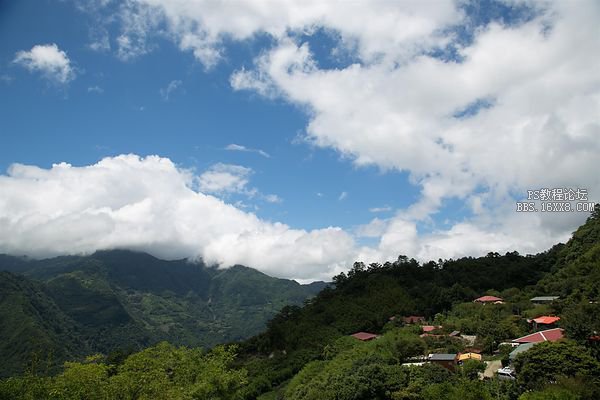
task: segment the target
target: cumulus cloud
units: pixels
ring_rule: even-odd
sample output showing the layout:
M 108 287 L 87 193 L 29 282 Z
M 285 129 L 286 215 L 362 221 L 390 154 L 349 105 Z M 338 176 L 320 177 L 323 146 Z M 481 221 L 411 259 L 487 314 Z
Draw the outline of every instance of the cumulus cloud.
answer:
M 253 171 L 249 168 L 237 165 L 219 163 L 212 166 L 198 178 L 199 187 L 201 191 L 208 193 L 216 193 L 220 194 L 225 193 L 246 193 L 250 191 L 247 189 L 248 179 Z
M 407 171 L 410 183 L 420 188 L 420 199 L 390 218 L 367 223 L 361 234 L 380 239 L 375 247 L 357 249 L 350 244 L 342 249 L 350 260 L 357 254 L 366 261 L 394 258 L 400 253 L 423 259 L 483 254 L 491 250 L 539 251 L 564 238 L 585 218 L 585 214 L 516 214 L 514 202 L 528 190 L 544 187 L 587 187 L 592 201 L 600 200 L 600 175 L 596 173 L 600 151 L 600 68 L 597 51 L 600 46 L 597 23 L 600 17 L 600 5 L 597 1 L 563 2 L 527 2 L 527 17 L 476 25 L 457 2 L 405 2 L 401 7 L 389 1 L 358 1 L 349 3 L 280 1 L 265 7 L 262 2 L 237 3 L 175 0 L 128 0 L 122 8 L 122 31 L 117 43 L 124 60 L 152 50 L 151 35 L 164 35 L 210 69 L 226 56 L 223 42 L 247 40 L 264 33 L 273 38 L 271 46 L 263 50 L 251 66 L 239 67 L 229 80 L 234 90 L 248 90 L 300 106 L 308 115 L 304 139 L 315 146 L 334 149 L 358 166 L 375 165 L 383 171 Z M 334 42 L 331 54 L 350 54 L 349 61 L 328 69 L 322 66 L 311 49 L 310 38 L 316 31 L 325 32 Z M 471 210 L 471 215 L 440 227 L 432 218 L 452 197 Z M 234 187 L 246 178 L 238 176 L 231 183 Z M 331 232 L 347 237 L 343 230 L 324 231 Z
M 230 144 L 225 147 L 225 150 L 231 151 L 248 152 L 256 153 L 266 158 L 270 158 L 270 154 L 260 149 L 255 149 L 246 147 L 246 146 L 235 144 Z
M 492 22 L 474 29 L 475 24 L 458 2 L 406 2 L 401 7 L 385 1 L 352 2 L 341 7 L 335 3 L 282 1 L 265 8 L 261 2 L 246 2 L 242 5 L 196 1 L 137 0 L 129 2 L 128 12 L 146 34 L 158 23 L 164 23 L 169 36 L 185 51 L 192 51 L 201 62 L 212 65 L 219 57 L 204 58 L 205 54 L 221 54 L 223 40 L 244 40 L 265 32 L 275 39 L 275 46 L 255 60 L 255 69 L 239 69 L 231 78 L 232 88 L 252 90 L 266 96 L 277 95 L 288 101 L 308 107 L 310 119 L 305 137 L 317 146 L 331 147 L 352 158 L 357 165 L 373 164 L 385 169 L 409 171 L 412 182 L 421 186 L 423 199 L 410 210 L 415 218 L 425 218 L 438 209 L 446 197 L 465 197 L 480 187 L 503 193 L 537 184 L 549 169 L 561 170 L 547 184 L 573 184 L 582 178 L 573 166 L 575 159 L 586 172 L 597 161 L 598 139 L 598 62 L 594 49 L 598 48 L 597 22 L 600 12 L 597 2 L 563 3 L 529 2 L 523 16 L 512 22 Z M 322 69 L 313 57 L 308 40 L 303 39 L 320 28 L 332 33 L 336 43 L 332 53 L 344 49 L 356 59 L 355 63 L 335 69 Z M 461 37 L 457 27 L 463 27 L 472 37 L 468 40 Z M 438 56 L 449 48 L 456 53 L 452 58 Z M 588 185 L 598 187 L 598 180 L 586 175 Z M 499 154 L 510 155 L 510 162 Z
M 199 178 L 188 170 L 179 168 L 168 159 L 155 156 L 141 158 L 135 155 L 122 155 L 115 157 L 108 157 L 93 165 L 77 167 L 64 163 L 55 164 L 49 169 L 19 164 L 12 165 L 6 175 L 0 175 L 0 253 L 45 257 L 66 254 L 83 254 L 102 249 L 123 248 L 145 251 L 162 258 L 202 257 L 207 263 L 217 263 L 223 267 L 239 264 L 251 266 L 271 275 L 307 281 L 318 279 L 327 280 L 346 269 L 356 260 L 370 262 L 396 259 L 399 254 L 406 254 L 422 260 L 457 257 L 466 254 L 485 254 L 490 251 L 518 251 L 525 253 L 548 247 L 569 235 L 569 223 L 564 224 L 560 235 L 553 234 L 557 229 L 545 225 L 538 214 L 516 214 L 503 209 L 507 222 L 494 230 L 484 228 L 486 222 L 457 224 L 448 229 L 419 234 L 416 222 L 398 217 L 374 220 L 350 233 L 338 227 L 328 227 L 307 231 L 276 222 L 265 221 L 199 189 Z M 243 190 L 244 186 L 239 180 L 213 178 L 206 180 L 206 186 L 214 191 Z M 250 173 L 242 167 L 221 165 L 213 170 L 246 176 Z M 381 238 L 379 243 L 372 247 L 359 247 L 353 236 Z M 580 213 L 581 222 L 587 216 Z
M 252 198 L 256 198 L 271 203 L 281 203 L 283 200 L 275 194 L 263 194 L 256 188 L 249 186 L 249 178 L 255 172 L 250 168 L 232 164 L 216 163 L 198 177 L 198 185 L 201 191 L 225 197 L 232 194 L 240 194 Z
M 168 159 L 155 156 L 143 158 L 133 155 L 103 158 L 98 164 L 81 167 L 74 167 L 65 163 L 55 164 L 49 169 L 19 164 L 12 165 L 6 175 L 0 175 L 0 253 L 19 254 L 41 257 L 63 254 L 90 253 L 99 249 L 126 248 L 142 250 L 163 258 L 201 257 L 210 263 L 217 263 L 224 267 L 238 263 L 250 266 L 275 276 L 305 280 L 328 279 L 351 262 L 354 243 L 351 236 L 339 228 L 331 227 L 309 231 L 294 229 L 284 224 L 264 221 L 251 213 L 245 212 L 215 197 L 196 190 L 195 176 L 189 171 L 179 168 Z
M 34 45 L 31 50 L 27 51 L 23 50 L 16 53 L 13 62 L 24 67 L 31 72 L 37 72 L 41 73 L 43 77 L 52 82 L 61 84 L 65 84 L 74 79 L 76 75 L 75 69 L 73 67 L 70 60 L 65 51 L 59 49 L 56 44 L 49 44 L 45 45 Z
M 336 69 L 320 69 L 308 43 L 285 37 L 273 48 L 256 59 L 254 69 L 241 69 L 231 77 L 232 88 L 279 94 L 284 99 L 307 108 L 309 118 L 305 139 L 317 146 L 336 149 L 359 166 L 375 165 L 385 171 L 408 171 L 411 183 L 421 187 L 421 199 L 389 220 L 374 257 L 401 251 L 421 258 L 478 254 L 492 248 L 539 252 L 558 239 L 563 240 L 583 219 L 581 214 L 523 216 L 515 213 L 514 202 L 531 188 L 548 187 L 586 187 L 595 201 L 600 198 L 600 178 L 596 172 L 600 150 L 600 64 L 594 50 L 600 46 L 597 24 L 600 8 L 596 2 L 560 3 L 540 9 L 537 16 L 514 25 L 492 23 L 475 31 L 471 42 L 455 45 L 458 53 L 452 61 L 431 53 L 409 54 L 402 47 L 386 49 L 378 60 L 369 59 L 369 33 L 358 37 L 363 49 L 356 54 L 363 62 Z M 456 221 L 448 228 L 433 228 L 433 233 L 421 232 L 418 222 L 433 223 L 432 218 L 449 198 L 457 198 L 471 209 L 473 216 L 466 221 Z M 426 39 L 419 48 L 429 46 Z
M 128 0 L 122 8 L 121 16 L 123 29 L 121 37 L 127 48 L 141 49 L 133 52 L 136 56 L 144 53 L 148 46 L 149 37 L 158 32 L 169 37 L 176 42 L 181 50 L 190 52 L 207 68 L 211 68 L 224 58 L 223 40 L 246 40 L 260 33 L 266 33 L 278 39 L 293 32 L 301 34 L 313 31 L 320 26 L 341 32 L 343 40 L 339 47 L 356 49 L 366 60 L 375 60 L 383 54 L 389 54 L 391 49 L 412 54 L 419 42 L 442 43 L 446 40 L 436 33 L 439 27 L 458 21 L 463 17 L 451 1 L 433 3 L 414 1 L 403 2 L 402 7 L 384 0 L 348 2 L 341 6 L 334 2 L 285 0 L 266 4 L 259 1 L 251 1 L 231 3 L 223 2 L 216 4 L 209 0 Z

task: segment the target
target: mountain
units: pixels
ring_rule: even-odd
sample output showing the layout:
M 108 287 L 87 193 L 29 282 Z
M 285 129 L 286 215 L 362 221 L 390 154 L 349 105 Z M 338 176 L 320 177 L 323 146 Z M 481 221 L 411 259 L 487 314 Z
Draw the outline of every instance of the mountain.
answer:
M 2 371 L 3 375 L 20 372 L 25 362 L 33 369 L 44 368 L 46 358 L 50 356 L 62 360 L 72 358 L 81 353 L 89 352 L 90 348 L 79 339 L 77 326 L 74 321 L 58 308 L 55 302 L 45 291 L 43 285 L 21 276 L 6 272 L 0 272 L 0 351 L 2 362 Z
M 63 361 L 97 352 L 107 354 L 117 351 L 134 351 L 164 340 L 180 345 L 211 347 L 219 343 L 241 340 L 263 331 L 267 321 L 286 305 L 300 304 L 320 291 L 327 284 L 320 282 L 309 285 L 301 285 L 294 281 L 270 277 L 256 270 L 238 265 L 225 270 L 186 260 L 164 261 L 147 254 L 123 250 L 98 251 L 91 256 L 68 256 L 39 260 L 0 255 L 0 293 L 1 339 L 0 357 L 5 361 L 0 368 L 1 376 L 21 371 L 32 360 L 40 359 L 54 367 Z
M 161 343 L 132 354 L 120 353 L 68 363 L 52 376 L 40 371 L 43 359 L 35 358 L 38 374 L 25 374 L 0 381 L 0 399 L 27 398 L 87 398 L 90 392 L 98 398 L 200 398 L 260 400 L 392 400 L 571 399 L 594 400 L 600 397 L 600 205 L 566 244 L 559 244 L 540 254 L 523 256 L 515 252 L 424 263 L 400 255 L 396 261 L 369 265 L 358 263 L 301 305 L 286 305 L 268 323 L 264 332 L 230 346 L 217 346 L 208 352 Z M 74 358 L 118 340 L 137 340 L 138 347 L 154 341 L 160 331 L 164 336 L 191 331 L 186 318 L 204 311 L 209 317 L 201 320 L 203 329 L 224 330 L 223 322 L 257 311 L 269 301 L 303 287 L 293 282 L 263 277 L 260 273 L 241 266 L 218 270 L 181 261 L 164 262 L 142 254 L 115 251 L 98 253 L 90 257 L 70 257 L 39 261 L 7 258 L 6 265 L 29 276 L 1 273 L 4 306 L 0 308 L 5 357 L 10 362 L 20 361 L 17 344 L 36 339 L 51 350 Z M 512 347 L 503 344 L 539 329 L 529 321 L 543 315 L 558 316 L 564 339 L 543 342 L 511 359 Z M 478 379 L 487 366 L 475 358 L 456 365 L 414 362 L 434 352 L 447 358 L 448 354 L 480 352 L 489 366 L 513 363 L 517 380 L 506 381 L 496 377 Z M 400 316 L 421 315 L 429 327 L 404 323 Z M 538 295 L 560 295 L 559 299 L 547 304 L 535 304 L 530 298 Z M 376 334 L 378 340 L 362 341 L 351 336 L 360 330 Z M 485 294 L 501 297 L 504 301 L 484 304 L 473 300 Z M 112 324 L 104 343 L 96 332 L 106 324 Z M 153 271 L 154 276 L 142 275 L 141 271 Z M 163 274 L 167 265 L 173 273 Z
M 585 299 L 597 299 L 600 295 L 600 238 L 600 207 L 597 206 L 595 210 L 585 223 L 574 232 L 572 238 L 563 246 L 557 246 L 557 260 L 550 274 L 546 275 L 537 285 L 537 294 L 543 295 L 549 293 L 559 295 L 563 298 L 568 298 L 575 302 Z
M 361 331 L 385 334 L 401 327 L 400 316 L 422 315 L 433 325 L 443 325 L 446 335 L 454 330 L 479 338 L 476 345 L 490 353 L 497 349 L 498 343 L 527 334 L 529 327 L 525 319 L 546 315 L 559 315 L 568 337 L 579 342 L 583 351 L 590 351 L 600 358 L 598 342 L 591 342 L 587 339 L 600 333 L 600 204 L 595 211 L 566 244 L 557 244 L 547 251 L 534 255 L 523 256 L 514 251 L 501 255 L 495 252 L 479 258 L 469 257 L 421 264 L 402 255 L 394 262 L 367 265 L 356 262 L 347 274 L 343 273 L 333 278 L 334 285 L 323 290 L 303 307 L 286 307 L 268 323 L 268 330 L 242 343 L 240 366 L 248 369 L 251 374 L 250 383 L 245 390 L 245 399 L 257 398 L 261 393 L 270 392 L 263 398 L 345 398 L 340 390 L 327 397 L 324 391 L 327 385 L 340 385 L 346 393 L 356 393 L 352 385 L 366 385 L 364 376 L 355 372 L 359 366 L 372 368 L 371 374 L 380 373 L 383 366 L 397 361 L 382 361 L 382 346 L 373 345 L 372 353 L 356 357 L 345 372 L 338 370 L 330 377 L 321 374 L 329 364 L 348 362 L 349 356 L 343 352 L 352 347 L 352 342 L 343 342 L 350 334 Z M 433 338 L 426 342 L 428 352 L 452 353 L 465 350 L 447 341 L 436 342 Z M 472 300 L 484 294 L 496 295 L 505 299 L 506 304 L 498 307 L 481 307 Z M 537 295 L 559 295 L 561 301 L 551 305 L 536 306 L 528 300 Z M 302 382 L 298 397 L 291 396 L 289 385 L 294 386 L 297 380 Z M 389 398 L 369 395 L 363 398 Z M 397 398 L 414 398 L 406 394 Z

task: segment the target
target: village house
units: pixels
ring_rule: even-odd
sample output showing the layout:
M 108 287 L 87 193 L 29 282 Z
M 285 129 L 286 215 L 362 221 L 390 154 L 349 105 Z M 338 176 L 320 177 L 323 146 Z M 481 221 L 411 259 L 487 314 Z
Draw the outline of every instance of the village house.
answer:
M 467 360 L 474 359 L 472 360 L 482 361 L 482 357 L 481 354 L 470 352 L 466 352 L 468 353 L 459 353 L 458 356 L 458 363 L 461 364 L 465 361 Z
M 530 301 L 535 304 L 547 304 L 559 299 L 559 296 L 536 296 L 538 297 L 531 298 Z
M 557 323 L 560 319 L 560 317 L 552 316 L 541 316 L 527 321 L 534 326 L 532 330 L 537 331 L 541 329 L 546 330 L 552 328 L 557 328 Z
M 423 333 L 430 333 L 436 330 L 441 329 L 442 329 L 442 326 L 425 325 L 421 327 Z
M 437 354 L 430 354 L 428 358 L 431 363 L 439 365 L 451 371 L 455 371 L 456 365 L 457 365 L 458 355 L 456 354 L 450 354 L 441 353 Z
M 563 329 L 557 328 L 553 328 L 555 329 L 550 329 L 536 332 L 516 339 L 512 340 L 513 343 L 518 343 L 522 344 L 527 343 L 538 343 L 546 341 L 555 341 L 559 340 L 563 338 Z
M 503 299 L 495 296 L 486 295 L 478 298 L 473 301 L 479 303 L 484 304 L 503 304 Z
M 358 332 L 351 335 L 350 336 L 362 341 L 369 341 L 378 338 L 378 335 L 372 333 L 364 332 Z
M 509 362 L 512 364 L 517 355 L 526 351 L 533 347 L 533 346 L 538 343 L 532 342 L 529 343 L 519 344 L 514 350 L 509 353 Z

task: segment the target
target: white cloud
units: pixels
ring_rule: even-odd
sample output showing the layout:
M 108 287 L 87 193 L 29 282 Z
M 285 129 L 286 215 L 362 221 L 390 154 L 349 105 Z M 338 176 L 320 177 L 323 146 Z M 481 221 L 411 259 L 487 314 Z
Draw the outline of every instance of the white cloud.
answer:
M 171 94 L 177 90 L 182 87 L 183 82 L 180 80 L 172 80 L 165 88 L 161 88 L 160 90 L 160 94 L 164 101 L 168 101 L 170 97 Z
M 219 194 L 232 193 L 249 193 L 247 187 L 249 176 L 253 173 L 253 169 L 237 165 L 219 163 L 210 167 L 209 169 L 199 176 L 198 181 L 200 190 L 207 193 Z
M 600 177 L 596 172 L 600 151 L 600 62 L 595 51 L 600 45 L 597 29 L 600 7 L 597 2 L 553 3 L 540 16 L 518 26 L 505 26 L 493 23 L 475 32 L 474 42 L 457 47 L 463 61 L 456 62 L 407 53 L 402 47 L 390 48 L 376 62 L 365 55 L 372 52 L 363 49 L 356 54 L 363 62 L 336 69 L 321 69 L 313 58 L 309 44 L 290 38 L 280 40 L 277 45 L 256 59 L 254 69 L 240 69 L 231 79 L 234 89 L 247 89 L 269 94 L 278 93 L 282 98 L 306 108 L 310 119 L 306 129 L 306 139 L 316 146 L 334 148 L 358 165 L 375 165 L 383 170 L 408 171 L 411 183 L 421 187 L 421 199 L 391 219 L 379 245 L 382 255 L 403 252 L 424 257 L 468 255 L 493 246 L 522 251 L 541 251 L 573 230 L 582 220 L 581 214 L 522 216 L 531 226 L 524 226 L 515 220 L 514 203 L 516 196 L 530 188 L 551 187 L 587 187 L 595 200 L 600 199 Z M 449 198 L 458 198 L 472 209 L 474 216 L 435 234 L 420 233 L 414 221 L 432 222 L 432 217 Z M 488 99 L 486 106 L 471 114 L 455 119 L 454 114 L 474 104 L 483 104 L 482 99 Z M 365 37 L 359 36 L 360 46 L 366 46 L 373 26 L 365 25 Z
M 284 200 L 275 194 L 263 194 L 257 189 L 249 186 L 249 178 L 255 172 L 250 168 L 232 164 L 216 163 L 198 177 L 198 186 L 201 191 L 208 193 L 226 197 L 231 194 L 240 194 L 252 198 L 257 198 L 270 203 L 282 203 Z
M 492 23 L 473 31 L 473 42 L 458 40 L 452 26 L 470 24 L 457 2 L 408 2 L 399 7 L 395 2 L 359 1 L 346 3 L 281 1 L 276 3 L 248 2 L 237 3 L 175 0 L 129 0 L 123 8 L 122 52 L 133 57 L 151 50 L 150 37 L 155 34 L 171 38 L 184 51 L 189 51 L 209 69 L 225 57 L 224 40 L 246 40 L 264 32 L 273 38 L 273 47 L 264 50 L 251 68 L 241 67 L 229 79 L 234 90 L 251 90 L 268 97 L 279 97 L 307 111 L 306 141 L 323 148 L 333 148 L 359 166 L 374 165 L 385 171 L 404 171 L 421 191 L 421 199 L 392 217 L 369 225 L 366 236 L 378 234 L 381 239 L 376 247 L 359 249 L 364 260 L 394 258 L 400 253 L 424 259 L 482 254 L 490 250 L 540 251 L 566 236 L 586 217 L 581 214 L 515 214 L 514 202 L 519 193 L 542 187 L 587 187 L 591 200 L 600 200 L 600 175 L 596 174 L 600 151 L 600 62 L 598 58 L 600 5 L 597 1 L 527 3 L 537 7 L 540 15 L 516 25 Z M 349 54 L 353 63 L 326 70 L 314 58 L 309 42 L 303 39 L 321 28 L 337 43 L 331 52 Z M 431 219 L 450 197 L 460 200 L 475 215 L 451 223 L 448 229 L 438 229 Z M 460 60 L 438 59 L 430 54 L 452 43 Z M 356 250 L 350 246 L 344 259 L 353 259 Z M 466 109 L 473 111 L 458 118 L 454 117 Z M 487 104 L 478 111 L 472 107 L 477 104 Z
M 340 7 L 337 3 L 283 1 L 266 7 L 260 2 L 247 2 L 235 5 L 197 1 L 137 0 L 125 9 L 137 18 L 146 14 L 144 36 L 158 23 L 166 24 L 166 33 L 185 51 L 191 51 L 209 67 L 223 57 L 222 40 L 245 40 L 259 33 L 267 33 L 275 39 L 275 46 L 257 59 L 253 69 L 239 69 L 231 78 L 232 88 L 253 90 L 265 96 L 277 96 L 306 107 L 310 119 L 305 138 L 320 147 L 332 147 L 361 165 L 373 164 L 385 169 L 409 171 L 411 182 L 422 187 L 422 200 L 407 210 L 412 218 L 423 219 L 435 212 L 447 197 L 466 198 L 478 188 L 493 192 L 490 198 L 502 198 L 506 193 L 542 183 L 567 185 L 582 179 L 579 169 L 591 171 L 597 162 L 599 125 L 598 116 L 598 60 L 594 53 L 600 40 L 597 34 L 598 4 L 592 1 L 577 3 L 529 3 L 540 14 L 530 21 L 514 25 L 492 23 L 475 31 L 473 43 L 459 41 L 451 27 L 471 23 L 457 2 L 407 2 L 401 7 L 385 1 L 352 2 Z M 337 44 L 332 53 L 345 51 L 358 61 L 354 64 L 329 70 L 321 69 L 313 58 L 309 44 L 300 39 L 299 33 L 310 34 L 320 28 L 331 33 Z M 453 44 L 462 61 L 456 62 L 433 58 L 431 51 Z M 458 119 L 452 116 L 484 98 L 490 106 L 473 115 Z M 598 179 L 587 173 L 588 186 L 598 187 Z M 549 179 L 540 180 L 549 169 L 561 169 Z
M 501 210 L 506 222 L 492 230 L 488 227 L 493 221 L 460 222 L 447 230 L 437 230 L 419 235 L 416 223 L 397 216 L 387 220 L 375 219 L 366 225 L 355 229 L 355 236 L 381 238 L 379 244 L 373 247 L 358 247 L 351 234 L 339 228 L 331 227 L 309 231 L 292 228 L 279 222 L 268 222 L 210 195 L 196 190 L 199 178 L 190 171 L 176 167 L 169 159 L 152 156 L 141 158 L 132 154 L 105 158 L 96 164 L 82 167 L 74 167 L 65 163 L 55 164 L 49 169 L 19 164 L 11 165 L 7 175 L 0 176 L 0 253 L 23 254 L 35 257 L 88 253 L 99 249 L 126 248 L 148 252 L 162 258 L 202 257 L 209 263 L 218 263 L 224 267 L 236 264 L 248 265 L 271 275 L 302 280 L 325 279 L 345 270 L 356 260 L 370 262 L 396 259 L 401 253 L 423 260 L 457 257 L 467 254 L 483 255 L 490 251 L 507 251 L 534 252 L 567 238 L 572 228 L 566 217 L 555 226 L 549 226 L 539 213 L 516 214 L 510 209 Z M 206 182 L 214 191 L 244 188 L 238 181 L 226 183 L 216 178 Z M 223 166 L 214 169 L 242 175 L 250 173 L 237 166 Z M 581 223 L 587 215 L 577 213 Z
M 163 258 L 202 257 L 209 263 L 218 263 L 225 267 L 239 263 L 253 267 L 274 276 L 303 279 L 328 279 L 351 263 L 354 244 L 352 237 L 339 228 L 332 227 L 308 231 L 292 228 L 284 224 L 263 221 L 252 213 L 245 212 L 214 197 L 195 190 L 195 178 L 191 172 L 176 167 L 170 160 L 154 156 L 143 158 L 133 155 L 105 158 L 96 164 L 83 167 L 74 167 L 66 163 L 56 164 L 49 169 L 17 164 L 11 166 L 7 175 L 0 175 L 0 253 L 19 254 L 41 257 L 63 254 L 89 253 L 99 249 L 126 248 L 142 250 Z
M 88 93 L 93 93 L 100 94 L 104 93 L 104 89 L 96 85 L 97 86 L 92 86 L 87 88 Z
M 71 62 L 66 53 L 58 48 L 57 44 L 49 44 L 45 45 L 34 45 L 30 51 L 20 51 L 16 53 L 13 62 L 22 66 L 32 72 L 39 72 L 47 79 L 55 83 L 65 84 L 74 79 L 76 75 L 75 69 L 72 67 Z
M 147 37 L 157 26 L 160 17 L 151 7 L 146 7 L 134 0 L 128 0 L 120 8 L 120 12 L 119 16 L 121 20 L 122 32 L 116 39 L 117 49 L 117 57 L 123 61 L 131 61 L 150 52 L 155 48 L 154 44 L 148 42 Z
M 107 52 L 111 50 L 110 40 L 108 32 L 106 29 L 98 29 L 94 31 L 93 30 L 91 35 L 93 40 L 87 46 L 92 50 L 98 52 Z
M 146 52 L 148 39 L 154 33 L 169 37 L 184 51 L 190 51 L 207 68 L 214 67 L 224 56 L 223 39 L 244 40 L 264 32 L 278 39 L 286 36 L 292 32 L 299 33 L 310 32 L 321 26 L 341 33 L 343 39 L 337 52 L 342 52 L 343 48 L 356 49 L 364 59 L 374 60 L 393 51 L 411 54 L 423 40 L 429 43 L 443 43 L 446 39 L 436 34 L 438 27 L 459 21 L 462 16 L 451 1 L 435 2 L 405 1 L 401 7 L 384 0 L 347 2 L 342 6 L 334 2 L 325 2 L 316 0 L 299 2 L 290 0 L 266 3 L 258 1 L 215 3 L 209 0 L 128 0 L 122 9 L 121 14 L 123 30 L 122 38 L 127 39 L 126 48 L 141 49 L 134 52 L 136 56 Z
M 265 201 L 269 202 L 270 203 L 282 203 L 283 201 L 280 197 L 274 194 L 263 195 Z
M 387 206 L 383 206 L 385 207 L 374 207 L 369 209 L 370 212 L 375 213 L 386 212 L 391 211 L 391 207 Z
M 343 193 L 342 191 L 338 197 L 338 201 L 341 201 L 347 198 L 348 195 L 347 192 L 343 191 Z
M 358 237 L 379 238 L 386 232 L 389 221 L 376 218 L 367 224 L 361 225 L 354 229 L 354 234 Z M 369 260 L 363 260 L 368 262 Z
M 248 152 L 256 153 L 266 158 L 270 158 L 270 154 L 260 149 L 255 149 L 246 147 L 246 146 L 235 144 L 230 144 L 225 147 L 225 150 L 231 151 Z

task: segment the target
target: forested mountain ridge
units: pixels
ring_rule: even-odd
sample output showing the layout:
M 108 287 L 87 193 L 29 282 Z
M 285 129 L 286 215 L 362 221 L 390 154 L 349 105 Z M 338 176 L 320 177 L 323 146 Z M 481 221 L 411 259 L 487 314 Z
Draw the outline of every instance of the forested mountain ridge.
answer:
M 146 254 L 122 250 L 99 251 L 91 256 L 70 256 L 39 260 L 0 255 L 0 270 L 12 272 L 0 272 L 0 314 L 2 318 L 0 355 L 3 360 L 0 375 L 22 372 L 26 364 L 39 357 L 45 364 L 48 357 L 59 366 L 63 361 L 98 352 L 106 354 L 116 351 L 134 351 L 164 340 L 180 345 L 211 347 L 219 343 L 243 339 L 264 329 L 266 322 L 285 305 L 301 303 L 318 292 L 326 284 L 301 285 L 293 281 L 273 278 L 247 267 L 237 266 L 222 270 L 186 260 L 164 261 Z
M 588 336 L 600 331 L 599 293 L 600 285 L 600 205 L 595 210 L 584 225 L 578 228 L 566 244 L 559 244 L 540 254 L 523 256 L 513 251 L 505 254 L 491 253 L 484 257 L 474 258 L 470 257 L 421 264 L 402 255 L 396 261 L 379 264 L 356 263 L 347 274 L 343 273 L 333 278 L 336 287 L 326 288 L 302 308 L 290 306 L 285 308 L 269 323 L 266 331 L 243 343 L 241 350 L 243 361 L 241 365 L 250 365 L 251 379 L 247 391 L 247 400 L 282 384 L 313 360 L 323 360 L 327 351 L 338 339 L 359 331 L 381 333 L 395 324 L 389 322 L 392 316 L 422 315 L 437 327 L 443 325 L 448 334 L 455 329 L 478 337 L 478 347 L 494 349 L 500 342 L 527 334 L 526 317 L 536 317 L 545 313 L 565 313 L 562 323 L 571 337 L 586 345 Z M 509 301 L 505 306 L 480 310 L 472 301 L 483 294 L 497 295 Z M 559 295 L 562 300 L 553 306 L 533 306 L 529 299 L 537 295 Z
M 177 348 L 167 343 L 161 343 L 129 356 L 100 354 L 82 362 L 66 363 L 63 372 L 53 376 L 29 370 L 25 375 L 0 381 L 0 399 L 26 398 L 79 399 L 146 399 L 327 400 L 595 400 L 600 398 L 600 257 L 600 210 L 600 205 L 566 244 L 559 244 L 538 255 L 522 256 L 515 252 L 424 263 L 400 255 L 396 261 L 380 264 L 355 263 L 349 272 L 335 277 L 333 283 L 300 306 L 285 306 L 269 321 L 265 331 L 249 339 L 205 352 L 197 348 Z M 563 338 L 537 344 L 511 359 L 512 346 L 506 344 L 539 331 L 534 320 L 541 316 L 558 316 Z M 212 276 L 216 289 L 207 291 L 213 300 L 221 292 L 240 305 L 246 288 L 237 281 L 248 283 L 246 268 L 236 267 Z M 476 357 L 446 368 L 432 362 L 423 362 L 431 352 L 444 356 L 457 353 L 480 354 L 487 365 Z M 517 379 L 502 380 L 485 369 L 494 364 L 513 367 Z M 45 278 L 50 287 L 56 279 L 75 279 L 70 274 L 92 276 L 77 269 L 69 269 Z M 360 331 L 376 334 L 378 339 L 364 342 L 350 335 Z M 125 267 L 113 281 L 130 282 L 135 279 Z M 531 301 L 533 296 L 559 296 L 558 300 L 543 304 Z M 86 267 L 103 276 L 113 273 L 97 265 L 96 260 Z M 419 316 L 427 326 L 403 322 L 403 316 Z M 474 300 L 483 295 L 498 296 L 501 300 L 488 303 Z M 147 290 L 166 290 L 160 283 L 145 282 Z M 220 281 L 227 271 L 234 276 L 230 281 Z M 40 291 L 40 284 L 33 284 L 32 291 Z M 100 294 L 102 286 L 91 284 Z M 175 290 L 179 283 L 167 283 Z M 23 272 L 22 264 L 12 262 Z M 480 379 L 484 369 L 488 378 Z M 251 302 L 262 298 L 254 295 Z

